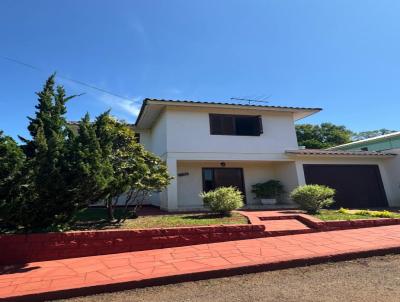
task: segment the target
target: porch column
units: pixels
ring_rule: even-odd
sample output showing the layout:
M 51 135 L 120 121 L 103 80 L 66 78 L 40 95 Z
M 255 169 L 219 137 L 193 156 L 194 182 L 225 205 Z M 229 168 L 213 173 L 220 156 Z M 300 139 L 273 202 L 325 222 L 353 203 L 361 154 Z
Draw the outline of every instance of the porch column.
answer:
M 174 158 L 168 158 L 166 162 L 167 164 L 169 175 L 174 178 L 172 179 L 170 184 L 167 188 L 166 193 L 166 204 L 160 207 L 164 208 L 169 211 L 173 211 L 178 209 L 178 197 L 177 176 L 177 160 Z
M 295 161 L 296 171 L 298 183 L 299 186 L 306 185 L 306 183 L 304 173 L 303 165 L 301 162 Z

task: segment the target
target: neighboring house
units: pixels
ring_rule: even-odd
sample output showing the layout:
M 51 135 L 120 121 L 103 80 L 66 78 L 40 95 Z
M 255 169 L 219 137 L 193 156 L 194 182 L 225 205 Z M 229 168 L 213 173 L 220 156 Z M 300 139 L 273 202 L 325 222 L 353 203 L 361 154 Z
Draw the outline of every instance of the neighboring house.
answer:
M 370 138 L 352 142 L 350 143 L 344 144 L 329 148 L 328 150 L 349 150 L 372 151 L 376 151 L 378 152 L 390 150 L 400 149 L 400 132 L 391 133 Z
M 400 188 L 391 182 L 397 172 L 389 168 L 396 155 L 386 152 L 343 151 L 327 150 L 307 150 L 299 149 L 295 129 L 295 122 L 320 111 L 320 108 L 306 108 L 250 105 L 145 99 L 134 127 L 145 147 L 165 160 L 170 174 L 174 178 L 166 190 L 152 197 L 151 203 L 169 211 L 203 209 L 203 202 L 199 196 L 200 192 L 222 186 L 234 185 L 245 193 L 246 206 L 252 208 L 260 208 L 261 204 L 251 191 L 251 185 L 277 178 L 283 183 L 287 193 L 280 199 L 278 207 L 289 207 L 293 205 L 288 196 L 289 192 L 299 185 L 310 183 L 317 183 L 329 185 L 337 189 L 337 205 L 347 207 L 361 207 L 400 206 Z

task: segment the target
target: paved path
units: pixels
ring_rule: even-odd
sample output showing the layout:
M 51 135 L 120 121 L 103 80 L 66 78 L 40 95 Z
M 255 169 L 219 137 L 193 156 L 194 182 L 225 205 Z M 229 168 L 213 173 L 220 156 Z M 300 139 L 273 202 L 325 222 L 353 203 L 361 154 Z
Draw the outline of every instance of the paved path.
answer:
M 265 226 L 265 231 L 295 231 L 305 233 L 313 231 L 312 229 L 303 223 L 296 219 L 292 218 L 295 215 L 301 215 L 306 217 L 312 220 L 317 220 L 313 216 L 307 215 L 300 211 L 296 210 L 285 210 L 281 211 L 237 211 L 248 218 L 251 224 L 261 224 Z M 289 217 L 286 219 L 282 218 L 284 217 Z M 267 220 L 259 219 L 263 218 Z M 274 218 L 280 218 L 275 220 Z
M 23 267 L 17 268 L 0 268 L 4 272 L 0 276 L 0 298 L 21 298 L 21 301 L 33 301 L 37 299 L 63 297 L 106 291 L 112 291 L 143 286 L 184 281 L 256 271 L 273 269 L 327 261 L 331 259 L 343 259 L 357 256 L 391 251 L 400 252 L 400 225 L 314 233 L 207 244 L 182 247 L 78 258 L 30 263 Z
M 400 292 L 400 278 L 398 278 L 400 270 L 400 255 L 386 255 L 388 256 L 371 257 L 341 262 L 333 262 L 316 265 L 287 269 L 213 279 L 151 287 L 73 298 L 56 302 L 163 302 L 167 301 L 190 302 L 309 302 L 363 302 L 370 301 L 399 302 Z

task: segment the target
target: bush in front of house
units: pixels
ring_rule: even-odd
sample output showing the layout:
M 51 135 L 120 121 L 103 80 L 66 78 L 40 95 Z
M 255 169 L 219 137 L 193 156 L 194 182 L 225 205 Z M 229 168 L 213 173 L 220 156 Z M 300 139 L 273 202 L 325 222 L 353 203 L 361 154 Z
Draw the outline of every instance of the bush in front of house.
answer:
M 333 204 L 334 200 L 335 190 L 326 186 L 320 185 L 303 185 L 305 186 L 300 186 L 293 190 L 290 195 L 291 199 L 300 206 L 300 208 L 310 214 L 317 214 L 321 209 L 329 206 Z
M 256 197 L 261 199 L 266 198 L 276 198 L 280 196 L 280 195 L 284 193 L 284 188 L 282 184 L 279 180 L 270 180 L 268 181 L 263 183 L 259 183 L 252 185 L 252 194 L 253 192 L 256 196 Z
M 212 212 L 218 213 L 222 215 L 230 215 L 232 211 L 239 208 L 243 206 L 243 195 L 241 191 L 234 187 L 221 187 L 214 190 L 206 192 L 201 193 L 200 196 L 203 200 L 205 205 L 209 207 Z

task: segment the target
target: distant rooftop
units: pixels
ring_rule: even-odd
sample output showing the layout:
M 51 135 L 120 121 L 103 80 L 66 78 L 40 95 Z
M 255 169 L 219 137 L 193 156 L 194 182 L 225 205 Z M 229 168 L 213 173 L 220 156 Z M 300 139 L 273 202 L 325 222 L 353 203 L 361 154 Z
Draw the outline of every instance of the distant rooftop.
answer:
M 392 138 L 399 137 L 400 137 L 400 131 L 396 132 L 395 132 L 387 134 L 374 137 L 356 141 L 340 145 L 328 148 L 327 150 L 337 150 L 342 148 L 343 147 L 357 146 L 357 145 L 366 143 L 378 141 Z
M 286 154 L 293 155 L 311 155 L 332 156 L 349 156 L 370 157 L 390 157 L 395 156 L 397 155 L 392 153 L 386 152 L 362 151 L 342 151 L 340 150 L 336 151 L 332 150 L 312 149 L 299 149 L 297 150 L 288 150 L 287 149 Z

